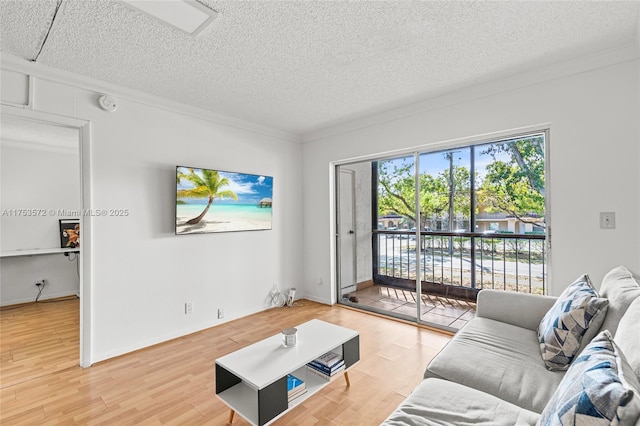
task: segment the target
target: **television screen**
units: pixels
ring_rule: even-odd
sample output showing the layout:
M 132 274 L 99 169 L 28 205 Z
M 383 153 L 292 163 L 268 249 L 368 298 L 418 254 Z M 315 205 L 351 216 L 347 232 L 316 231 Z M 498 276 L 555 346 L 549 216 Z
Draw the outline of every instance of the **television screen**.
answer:
M 241 231 L 258 230 L 268 230 L 272 228 L 272 212 L 273 178 L 268 176 L 239 173 L 181 166 L 176 166 L 176 234 L 184 234 Z

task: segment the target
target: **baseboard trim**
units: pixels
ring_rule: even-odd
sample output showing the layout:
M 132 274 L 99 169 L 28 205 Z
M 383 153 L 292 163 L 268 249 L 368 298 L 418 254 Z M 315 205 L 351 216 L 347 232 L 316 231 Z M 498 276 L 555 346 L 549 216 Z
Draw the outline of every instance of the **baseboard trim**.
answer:
M 335 304 L 335 302 L 331 302 L 321 298 L 319 298 L 312 296 L 305 295 L 301 300 L 304 299 L 318 303 L 326 305 L 331 306 Z
M 36 303 L 50 303 L 70 300 L 79 299 L 79 296 L 76 294 L 71 294 L 69 295 L 60 296 L 43 299 L 38 300 L 37 302 L 33 301 L 22 302 L 9 304 L 0 306 L 0 311 L 6 309 L 13 309 L 29 305 Z

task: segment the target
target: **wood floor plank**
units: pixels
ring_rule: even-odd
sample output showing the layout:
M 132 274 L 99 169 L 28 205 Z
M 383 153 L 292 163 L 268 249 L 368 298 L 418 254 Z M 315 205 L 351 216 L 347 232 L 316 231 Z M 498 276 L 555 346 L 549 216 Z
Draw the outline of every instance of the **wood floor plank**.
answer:
M 57 301 L 26 304 L 0 309 L 0 339 L 2 350 L 0 358 L 0 387 L 3 388 L 50 374 L 79 365 L 79 300 L 75 298 Z
M 359 331 L 361 360 L 349 372 L 351 387 L 343 380 L 337 380 L 276 421 L 275 425 L 378 425 L 411 391 L 421 380 L 426 364 L 449 341 L 450 336 L 411 325 L 336 306 L 328 306 L 304 300 L 292 308 L 275 308 L 97 364 L 87 370 L 78 367 L 78 302 L 60 305 L 57 312 L 53 303 L 32 312 L 25 310 L 1 312 L 2 340 L 0 406 L 0 425 L 85 424 L 90 425 L 226 425 L 230 410 L 215 395 L 215 359 L 255 342 L 278 333 L 283 329 L 316 318 L 354 329 Z M 241 426 L 248 424 L 237 414 L 233 424 Z M 43 320 L 43 315 L 52 315 L 48 320 Z

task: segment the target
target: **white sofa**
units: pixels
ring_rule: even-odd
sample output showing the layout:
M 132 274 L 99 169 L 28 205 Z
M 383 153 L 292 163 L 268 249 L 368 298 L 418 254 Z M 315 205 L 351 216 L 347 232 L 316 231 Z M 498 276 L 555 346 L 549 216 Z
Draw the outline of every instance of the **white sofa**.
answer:
M 406 400 L 385 420 L 384 425 L 534 425 L 540 420 L 541 414 L 565 375 L 567 371 L 548 371 L 543 363 L 537 331 L 543 317 L 556 301 L 554 297 L 486 290 L 482 290 L 478 296 L 476 317 L 458 332 L 446 346 L 428 365 L 423 380 Z M 602 330 L 608 329 L 640 381 L 640 286 L 631 272 L 622 266 L 608 272 L 599 289 L 600 296 L 609 300 L 606 315 L 599 329 L 589 330 L 585 336 L 590 337 Z M 590 342 L 583 340 L 581 348 Z

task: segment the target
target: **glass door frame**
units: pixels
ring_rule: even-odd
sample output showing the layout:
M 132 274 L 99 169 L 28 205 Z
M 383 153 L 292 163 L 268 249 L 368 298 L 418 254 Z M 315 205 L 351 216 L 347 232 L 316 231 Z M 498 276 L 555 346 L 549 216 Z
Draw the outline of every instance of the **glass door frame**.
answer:
M 333 188 L 332 219 L 332 240 L 333 264 L 335 283 L 333 287 L 339 294 L 332 296 L 333 301 L 341 303 L 338 285 L 338 275 L 337 261 L 339 263 L 337 243 L 335 236 L 337 229 L 337 204 L 338 189 L 337 174 L 340 166 L 368 162 L 372 163 L 371 219 L 372 223 L 372 230 L 375 230 L 378 222 L 378 212 L 376 188 L 373 181 L 378 179 L 375 162 L 404 157 L 414 156 L 414 176 L 415 194 L 414 205 L 417 221 L 415 233 L 416 244 L 419 244 L 421 221 L 419 183 L 420 155 L 447 151 L 458 148 L 465 147 L 472 149 L 470 156 L 474 156 L 474 150 L 476 146 L 489 144 L 507 140 L 521 138 L 536 134 L 544 134 L 545 210 L 546 234 L 545 248 L 546 256 L 547 288 L 551 288 L 551 240 L 552 236 L 550 200 L 551 198 L 549 185 L 550 179 L 550 126 L 545 124 L 468 138 L 407 149 L 381 155 L 371 155 L 354 160 L 338 161 L 330 163 L 334 183 Z M 417 296 L 416 317 L 400 314 L 392 314 L 385 310 L 373 308 L 367 309 L 379 314 L 389 316 L 448 331 L 457 331 L 451 328 L 422 320 L 422 310 L 421 297 Z M 422 295 L 422 259 L 416 255 L 416 295 Z M 476 196 L 470 196 L 470 227 L 475 223 Z M 470 180 L 471 192 L 475 193 L 476 181 L 474 177 Z M 372 270 L 379 262 L 378 256 L 372 256 Z M 470 163 L 470 176 L 475 176 L 474 160 Z M 471 268 L 471 274 L 475 276 L 475 268 Z M 377 244 L 372 237 L 372 245 Z

